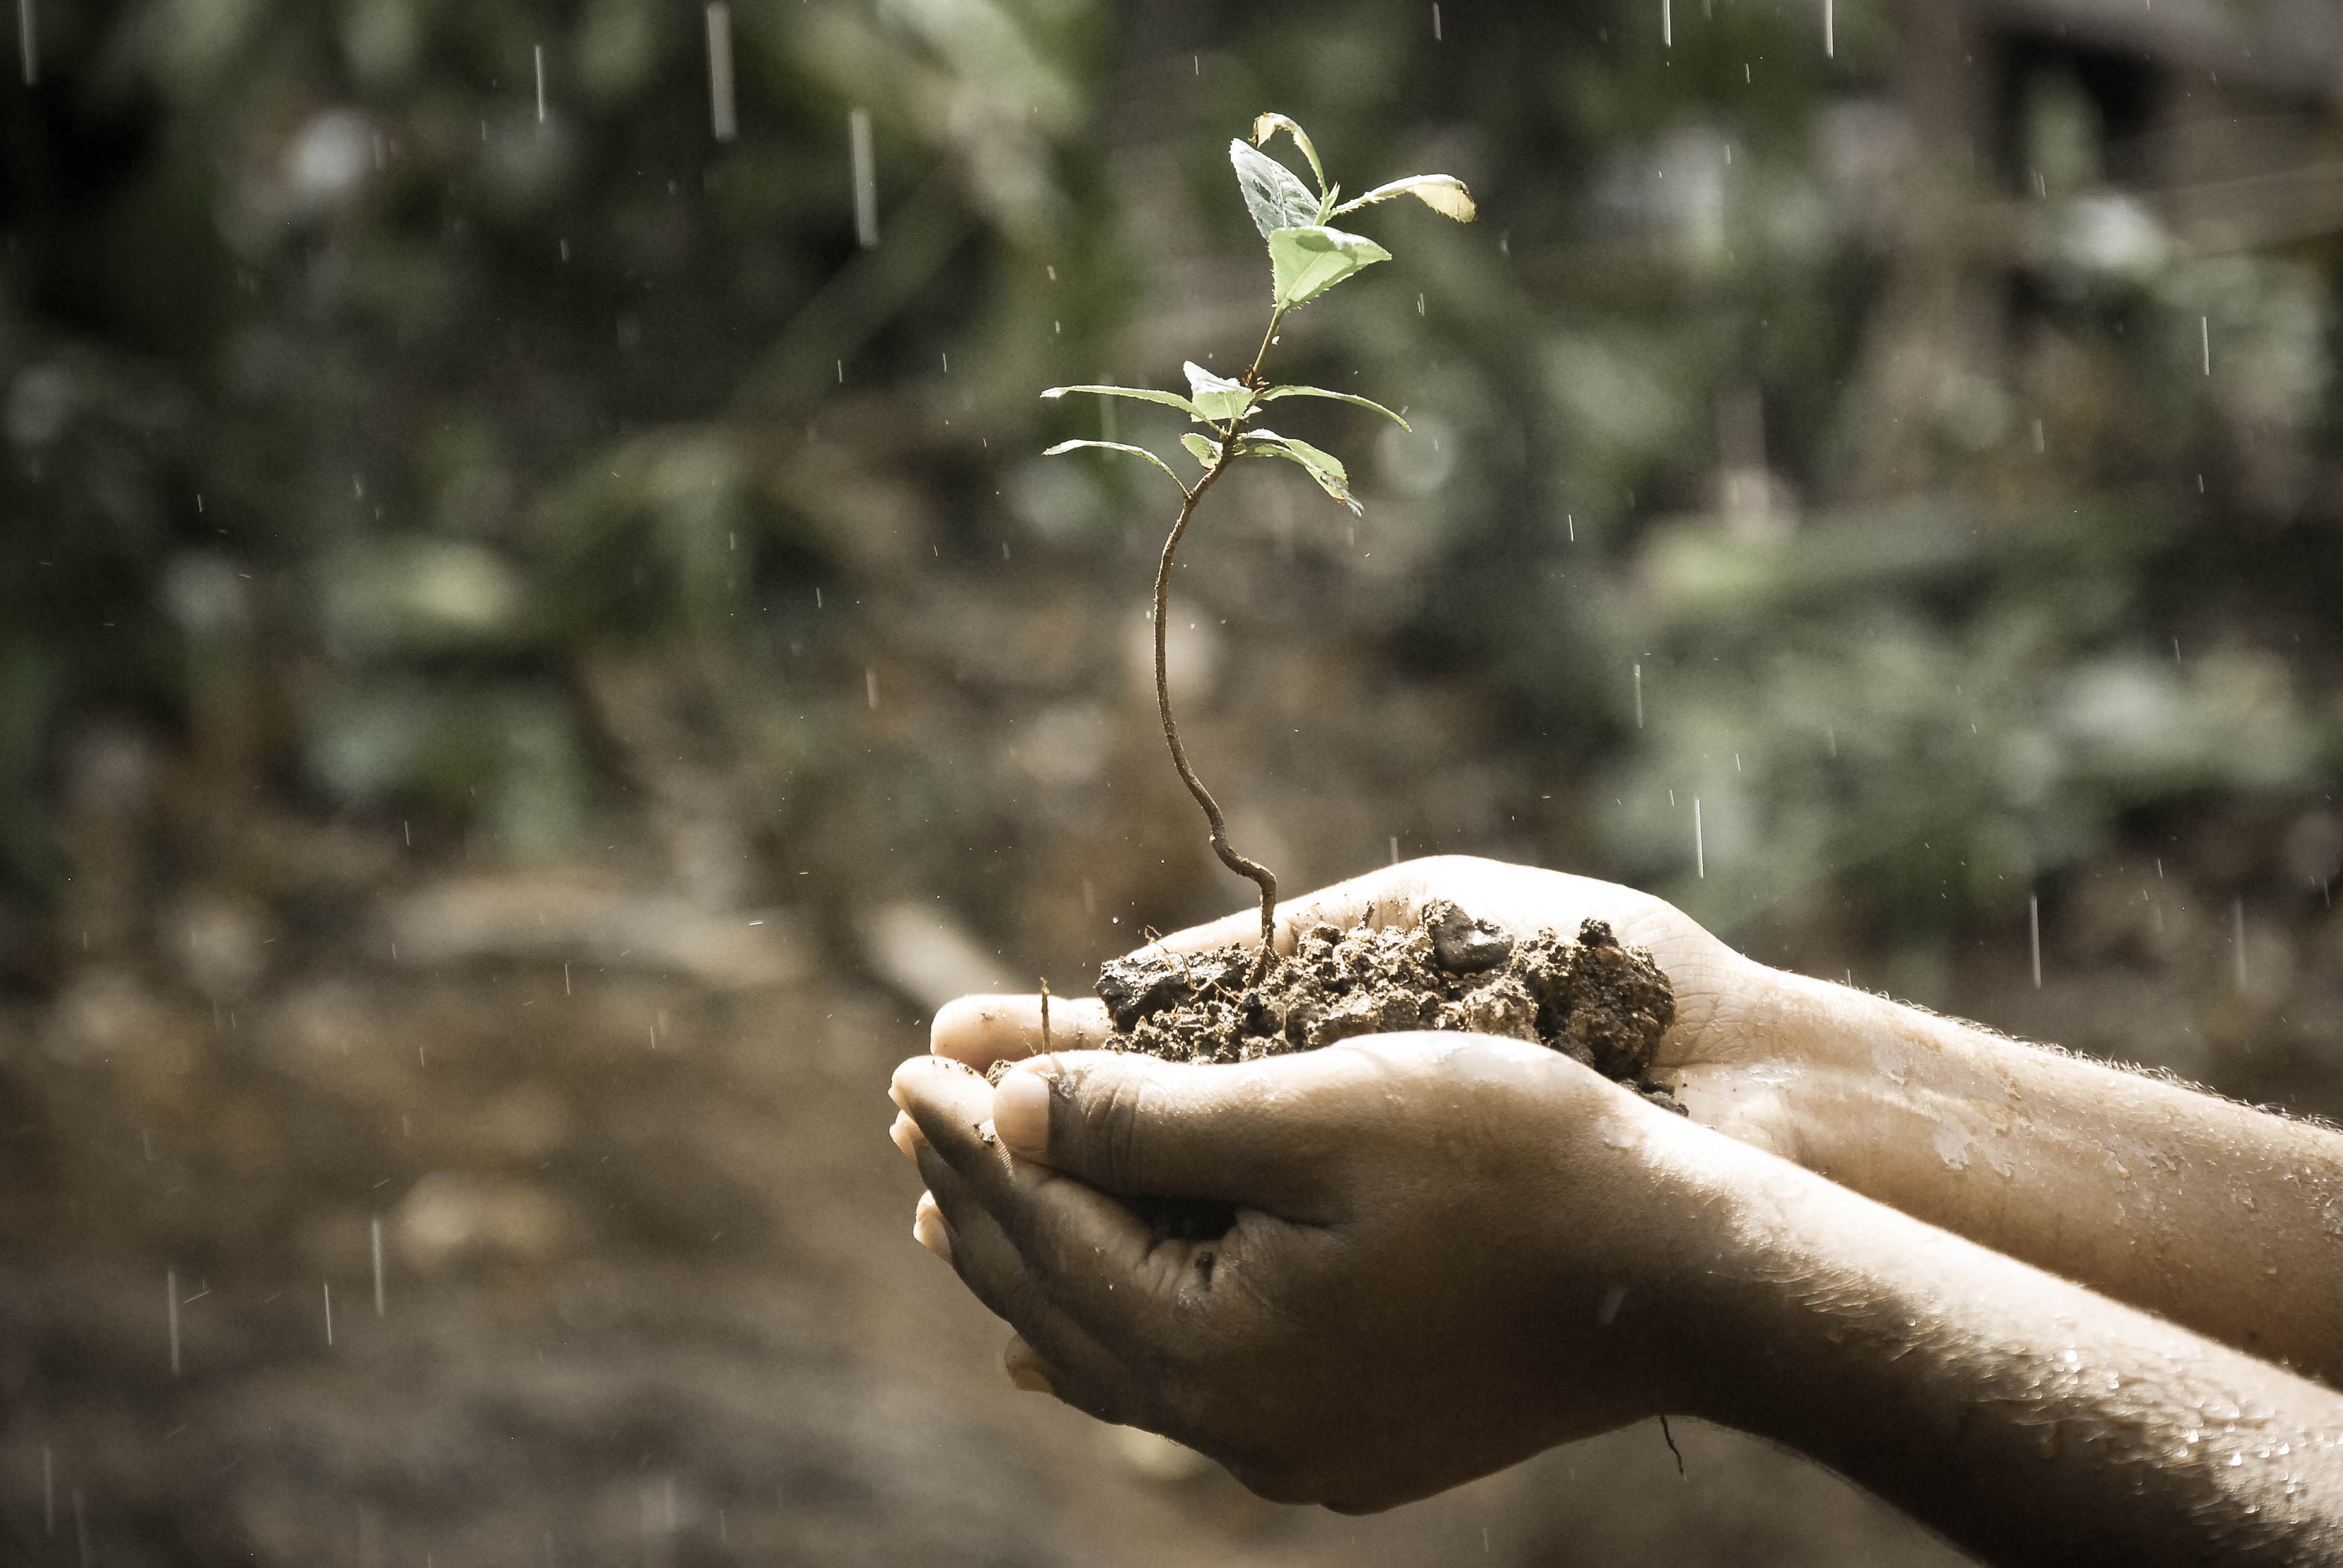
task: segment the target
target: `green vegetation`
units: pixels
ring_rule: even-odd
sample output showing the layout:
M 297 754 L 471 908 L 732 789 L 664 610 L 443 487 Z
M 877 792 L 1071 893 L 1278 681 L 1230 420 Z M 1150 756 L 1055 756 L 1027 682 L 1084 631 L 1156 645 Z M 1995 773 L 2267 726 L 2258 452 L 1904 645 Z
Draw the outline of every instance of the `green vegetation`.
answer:
M 1251 216 L 1268 248 L 1272 266 L 1271 317 L 1249 367 L 1235 380 L 1219 377 L 1191 361 L 1182 364 L 1191 393 L 1095 385 L 1052 387 L 1041 395 L 1053 399 L 1072 391 L 1174 407 L 1212 433 L 1182 435 L 1182 446 L 1203 468 L 1193 483 L 1182 480 L 1171 465 L 1146 448 L 1113 441 L 1077 439 L 1057 443 L 1045 456 L 1093 447 L 1136 456 L 1156 467 L 1181 489 L 1184 499 L 1161 550 L 1155 579 L 1151 616 L 1155 691 L 1165 739 L 1182 780 L 1208 820 L 1212 849 L 1229 869 L 1255 882 L 1260 890 L 1262 940 L 1253 975 L 1257 980 L 1272 953 L 1278 879 L 1268 868 L 1238 853 L 1230 844 L 1222 811 L 1189 761 L 1172 710 L 1165 648 L 1170 589 L 1178 548 L 1202 499 L 1234 462 L 1250 456 L 1280 458 L 1300 466 L 1327 496 L 1359 515 L 1343 463 L 1318 447 L 1252 423 L 1269 403 L 1295 397 L 1334 400 L 1367 408 L 1408 430 L 1404 417 L 1367 398 L 1312 386 L 1272 383 L 1262 370 L 1287 315 L 1369 266 L 1393 257 L 1373 240 L 1329 226 L 1329 219 L 1405 195 L 1457 221 L 1470 222 L 1476 213 L 1463 183 L 1446 175 L 1419 175 L 1383 184 L 1344 204 L 1339 186 L 1328 186 L 1319 154 L 1302 127 L 1284 116 L 1267 112 L 1255 118 L 1252 145 L 1232 141 L 1230 156 Z M 1283 166 L 1256 148 L 1281 130 L 1290 136 L 1308 164 L 1318 187 L 1314 193 Z

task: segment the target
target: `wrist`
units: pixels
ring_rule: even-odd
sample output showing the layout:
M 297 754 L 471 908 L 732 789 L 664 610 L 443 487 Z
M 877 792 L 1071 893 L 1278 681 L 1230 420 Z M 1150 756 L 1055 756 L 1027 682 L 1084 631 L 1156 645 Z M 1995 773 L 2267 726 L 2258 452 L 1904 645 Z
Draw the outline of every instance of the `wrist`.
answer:
M 1739 1391 L 1715 1387 L 1716 1373 L 1733 1370 L 1711 1352 L 1736 1342 L 1738 1334 L 1718 1332 L 1716 1271 L 1739 1272 L 1743 1264 L 1717 1216 L 1738 1203 L 1746 1162 L 1754 1161 L 1792 1176 L 1801 1173 L 1580 1069 L 1573 1089 L 1592 1102 L 1570 1108 L 1562 1121 L 1576 1130 L 1558 1143 L 1559 1191 L 1544 1212 L 1546 1286 L 1539 1299 L 1592 1326 L 1609 1356 L 1634 1383 L 1636 1408 L 1622 1412 L 1623 1421 L 1669 1412 L 1705 1416 L 1726 1404 L 1739 1409 Z

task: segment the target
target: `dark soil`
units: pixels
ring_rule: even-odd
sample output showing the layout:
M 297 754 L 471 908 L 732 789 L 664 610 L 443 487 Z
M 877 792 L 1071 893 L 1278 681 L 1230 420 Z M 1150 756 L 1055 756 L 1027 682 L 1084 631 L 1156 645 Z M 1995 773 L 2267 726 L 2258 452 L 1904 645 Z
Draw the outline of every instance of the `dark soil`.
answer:
M 1622 945 L 1605 921 L 1586 920 L 1574 940 L 1546 930 L 1520 940 L 1445 900 L 1436 900 L 1416 928 L 1346 930 L 1322 924 L 1301 935 L 1292 957 L 1274 958 L 1257 986 L 1247 983 L 1257 951 L 1232 945 L 1193 955 L 1156 954 L 1109 960 L 1096 985 L 1116 1027 L 1107 1049 L 1141 1051 L 1176 1061 L 1226 1064 L 1311 1050 L 1364 1034 L 1428 1030 L 1470 1032 L 1538 1041 L 1673 1110 L 1682 1111 L 1666 1090 L 1645 1077 L 1659 1040 L 1675 1013 L 1672 988 L 1648 951 Z M 1159 1198 L 1132 1204 L 1167 1235 L 1203 1241 L 1225 1233 L 1234 1216 L 1228 1205 Z

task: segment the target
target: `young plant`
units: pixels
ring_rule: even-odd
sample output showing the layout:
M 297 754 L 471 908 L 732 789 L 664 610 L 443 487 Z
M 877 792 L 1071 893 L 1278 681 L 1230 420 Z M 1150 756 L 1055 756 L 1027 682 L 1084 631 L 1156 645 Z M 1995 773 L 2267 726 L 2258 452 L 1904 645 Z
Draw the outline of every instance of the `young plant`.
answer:
M 1054 387 L 1041 395 L 1051 399 L 1073 392 L 1140 399 L 1178 408 L 1211 434 L 1187 433 L 1180 444 L 1202 467 L 1193 483 L 1182 480 L 1171 465 L 1145 447 L 1103 440 L 1068 440 L 1047 449 L 1048 457 L 1092 447 L 1141 457 L 1179 486 L 1184 499 L 1162 548 L 1153 588 L 1154 683 L 1164 735 L 1179 774 L 1208 820 L 1213 851 L 1229 869 L 1253 881 L 1261 890 L 1262 944 L 1250 979 L 1257 985 L 1272 957 L 1277 879 L 1271 870 L 1232 848 L 1221 809 L 1187 758 L 1171 705 L 1166 668 L 1166 602 L 1177 550 L 1202 498 L 1234 462 L 1250 457 L 1274 457 L 1297 464 L 1333 500 L 1360 514 L 1342 461 L 1314 447 L 1252 423 L 1266 404 L 1290 397 L 1319 397 L 1356 405 L 1409 428 L 1402 416 L 1365 397 L 1310 386 L 1272 384 L 1262 370 L 1286 315 L 1391 254 L 1372 240 L 1328 226 L 1331 218 L 1403 196 L 1413 196 L 1444 216 L 1470 222 L 1476 213 L 1463 184 L 1446 175 L 1413 176 L 1387 183 L 1345 203 L 1327 182 L 1318 153 L 1302 127 L 1282 115 L 1262 114 L 1253 122 L 1252 145 L 1232 140 L 1230 152 L 1244 200 L 1268 250 L 1272 266 L 1272 314 L 1249 369 L 1237 379 L 1224 379 L 1191 362 L 1183 364 L 1190 394 L 1111 386 Z M 1257 148 L 1281 130 L 1288 134 L 1313 173 L 1316 195 L 1285 166 Z

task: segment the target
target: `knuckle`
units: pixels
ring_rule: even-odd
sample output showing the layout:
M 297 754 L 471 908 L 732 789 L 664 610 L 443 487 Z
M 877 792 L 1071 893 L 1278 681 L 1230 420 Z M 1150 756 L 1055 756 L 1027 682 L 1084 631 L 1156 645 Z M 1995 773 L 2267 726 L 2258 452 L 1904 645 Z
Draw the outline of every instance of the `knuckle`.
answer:
M 1110 1075 L 1103 1091 L 1091 1100 L 1087 1119 L 1090 1141 L 1101 1167 L 1098 1174 L 1110 1182 L 1131 1182 L 1142 1179 L 1139 1165 L 1143 1146 L 1143 1129 L 1154 1097 L 1143 1079 L 1120 1063 Z

